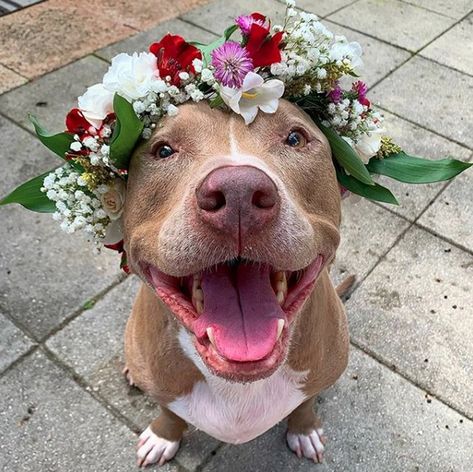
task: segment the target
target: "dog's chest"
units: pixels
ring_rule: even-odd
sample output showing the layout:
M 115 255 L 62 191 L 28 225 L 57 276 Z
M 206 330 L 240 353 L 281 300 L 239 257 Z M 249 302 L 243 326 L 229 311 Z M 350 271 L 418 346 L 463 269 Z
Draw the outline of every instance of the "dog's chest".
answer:
M 197 366 L 205 377 L 205 381 L 200 381 L 195 384 L 191 393 L 177 398 L 167 407 L 172 411 L 197 428 L 222 441 L 236 444 L 245 442 L 253 439 L 269 429 L 284 418 L 307 398 L 300 388 L 307 374 L 306 372 L 296 372 L 285 365 L 269 378 L 247 384 L 232 383 L 215 376 L 209 372 L 194 349 L 187 333 L 181 331 L 180 342 L 185 352 Z

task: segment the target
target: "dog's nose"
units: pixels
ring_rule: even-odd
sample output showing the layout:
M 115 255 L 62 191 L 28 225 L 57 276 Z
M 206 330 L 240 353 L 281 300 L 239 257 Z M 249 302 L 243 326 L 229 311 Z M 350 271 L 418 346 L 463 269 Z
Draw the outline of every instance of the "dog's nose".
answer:
M 245 237 L 249 233 L 253 234 L 266 226 L 274 220 L 278 213 L 280 204 L 280 198 L 276 186 L 269 176 L 263 171 L 251 166 L 229 166 L 216 169 L 209 173 L 196 190 L 196 198 L 202 219 L 217 229 L 235 236 Z

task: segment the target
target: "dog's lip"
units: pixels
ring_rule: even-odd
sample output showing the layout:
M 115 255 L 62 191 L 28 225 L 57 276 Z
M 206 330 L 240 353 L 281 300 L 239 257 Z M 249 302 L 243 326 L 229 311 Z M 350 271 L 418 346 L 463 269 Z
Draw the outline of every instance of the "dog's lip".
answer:
M 307 266 L 298 272 L 300 276 L 294 284 L 288 287 L 288 293 L 282 307 L 286 320 L 282 335 L 276 342 L 271 352 L 261 359 L 248 361 L 238 361 L 227 359 L 220 354 L 210 342 L 207 335 L 197 337 L 194 331 L 194 323 L 200 316 L 196 311 L 190 299 L 182 290 L 182 284 L 186 277 L 175 277 L 165 274 L 151 264 L 142 263 L 141 267 L 148 282 L 154 289 L 158 295 L 184 326 L 194 335 L 196 348 L 202 358 L 214 372 L 222 376 L 235 377 L 246 379 L 256 376 L 261 376 L 261 371 L 268 372 L 274 370 L 282 361 L 287 350 L 291 325 L 300 309 L 307 299 L 324 265 L 325 257 L 320 254 Z M 289 278 L 295 272 L 285 271 Z

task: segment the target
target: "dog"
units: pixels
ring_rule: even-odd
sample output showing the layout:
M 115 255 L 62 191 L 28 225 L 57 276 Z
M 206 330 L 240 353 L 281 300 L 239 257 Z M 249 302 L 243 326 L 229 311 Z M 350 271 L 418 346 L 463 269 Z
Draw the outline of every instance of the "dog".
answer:
M 314 398 L 338 379 L 347 366 L 349 339 L 345 311 L 340 296 L 353 281 L 347 280 L 336 290 L 328 275 L 340 240 L 341 196 L 328 141 L 310 117 L 295 105 L 282 99 L 276 114 L 262 114 L 248 127 L 238 115 L 202 104 L 183 104 L 176 116 L 163 118 L 150 139 L 135 151 L 130 165 L 123 221 L 124 241 L 130 267 L 144 282 L 138 294 L 125 333 L 125 372 L 129 381 L 158 401 L 161 413 L 140 436 L 138 444 L 138 465 L 163 464 L 173 458 L 189 424 L 224 442 L 238 444 L 253 440 L 287 417 L 287 444 L 299 456 L 321 462 L 325 443 L 322 426 L 314 410 Z

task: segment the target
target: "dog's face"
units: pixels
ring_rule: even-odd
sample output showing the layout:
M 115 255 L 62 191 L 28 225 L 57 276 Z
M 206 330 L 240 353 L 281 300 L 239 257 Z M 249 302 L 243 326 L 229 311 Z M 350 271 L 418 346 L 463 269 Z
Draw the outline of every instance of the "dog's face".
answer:
M 207 103 L 182 105 L 177 116 L 164 118 L 151 138 L 135 152 L 130 167 L 124 221 L 125 244 L 131 268 L 152 287 L 185 328 L 192 333 L 196 348 L 205 364 L 217 375 L 239 381 L 251 381 L 271 375 L 287 355 L 294 319 L 309 296 L 320 272 L 333 258 L 339 242 L 340 194 L 327 140 L 306 114 L 288 102 L 282 101 L 276 114 L 259 113 L 257 119 L 248 127 L 238 115 L 210 108 Z

